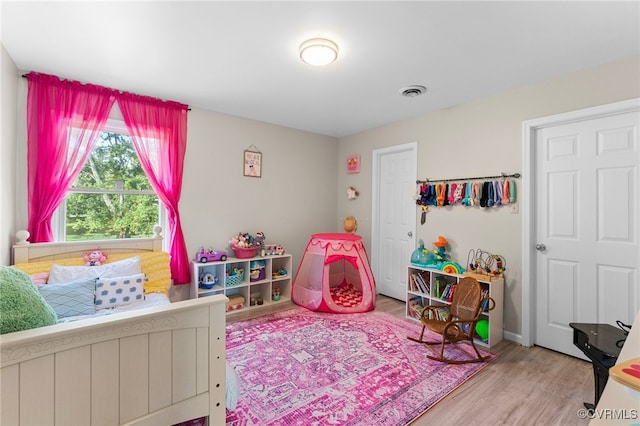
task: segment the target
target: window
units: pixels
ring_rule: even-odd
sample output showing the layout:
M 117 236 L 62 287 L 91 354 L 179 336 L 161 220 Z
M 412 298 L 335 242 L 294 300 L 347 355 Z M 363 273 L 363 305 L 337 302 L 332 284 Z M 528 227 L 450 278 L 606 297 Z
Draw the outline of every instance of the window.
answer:
M 141 238 L 153 236 L 153 226 L 160 223 L 165 230 L 165 210 L 150 184 L 142 168 L 124 123 L 110 120 L 101 135 L 78 176 L 57 211 L 53 221 L 57 241 L 93 240 L 123 238 Z

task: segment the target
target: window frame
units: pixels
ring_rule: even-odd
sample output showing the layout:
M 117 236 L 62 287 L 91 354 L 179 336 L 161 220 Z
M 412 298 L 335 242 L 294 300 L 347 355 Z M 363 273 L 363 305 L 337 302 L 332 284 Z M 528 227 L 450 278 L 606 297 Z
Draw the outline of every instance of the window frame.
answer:
M 117 189 L 109 190 L 97 188 L 93 189 L 73 189 L 71 187 L 67 193 L 104 194 L 127 195 L 155 195 L 158 199 L 158 221 L 163 230 L 167 230 L 167 211 L 157 194 L 153 189 L 143 190 L 119 190 Z M 66 242 L 66 206 L 67 194 L 65 197 L 52 216 L 52 230 L 54 237 L 54 241 L 61 242 Z M 123 120 L 109 118 L 102 132 L 107 132 L 123 134 L 129 136 L 129 132 Z M 167 250 L 168 245 L 167 239 L 163 239 L 163 250 Z

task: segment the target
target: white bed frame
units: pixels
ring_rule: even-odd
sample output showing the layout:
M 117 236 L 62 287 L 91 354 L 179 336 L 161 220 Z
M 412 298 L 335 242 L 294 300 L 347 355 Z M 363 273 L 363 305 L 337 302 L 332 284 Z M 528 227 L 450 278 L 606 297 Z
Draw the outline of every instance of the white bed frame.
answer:
M 209 425 L 225 424 L 225 311 L 227 298 L 223 296 L 209 296 L 110 316 L 54 325 L 0 336 L 1 359 L 0 368 L 0 425 L 169 425 L 209 415 Z M 75 257 L 98 247 L 111 253 L 161 251 L 162 239 L 157 232 L 154 238 L 62 243 L 27 243 L 18 232 L 18 243 L 13 247 L 14 263 L 21 263 Z

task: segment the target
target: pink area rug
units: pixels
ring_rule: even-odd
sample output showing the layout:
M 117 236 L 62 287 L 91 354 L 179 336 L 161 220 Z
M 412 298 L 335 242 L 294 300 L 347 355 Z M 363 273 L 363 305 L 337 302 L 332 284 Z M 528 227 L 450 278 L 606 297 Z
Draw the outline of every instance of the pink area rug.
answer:
M 227 425 L 300 425 L 407 425 L 484 367 L 486 363 L 450 365 L 426 359 L 427 348 L 405 338 L 409 335 L 418 337 L 421 329 L 419 323 L 376 311 L 354 314 L 337 314 L 314 312 L 298 307 L 290 310 L 227 325 L 227 361 L 238 373 L 240 385 L 240 397 L 235 411 L 227 410 Z M 451 348 L 450 356 L 457 351 Z M 480 348 L 483 355 L 489 352 Z

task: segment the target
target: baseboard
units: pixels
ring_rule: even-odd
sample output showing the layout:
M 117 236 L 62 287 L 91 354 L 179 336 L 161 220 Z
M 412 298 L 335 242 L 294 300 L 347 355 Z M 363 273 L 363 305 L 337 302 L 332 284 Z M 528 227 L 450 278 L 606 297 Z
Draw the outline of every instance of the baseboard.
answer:
M 523 346 L 528 346 L 523 343 L 523 338 L 521 334 L 517 334 L 512 332 L 504 331 L 503 332 L 503 338 L 506 340 L 519 344 Z

